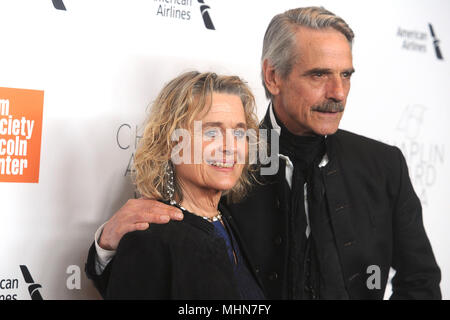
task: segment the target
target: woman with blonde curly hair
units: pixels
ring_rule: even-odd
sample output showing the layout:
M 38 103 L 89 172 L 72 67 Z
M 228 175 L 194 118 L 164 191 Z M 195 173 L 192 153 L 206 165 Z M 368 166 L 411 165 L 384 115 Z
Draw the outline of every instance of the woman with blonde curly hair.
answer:
M 264 299 L 262 289 L 251 269 L 238 233 L 225 208 L 218 204 L 222 196 L 226 196 L 228 202 L 237 202 L 245 196 L 251 186 L 253 168 L 249 163 L 249 146 L 252 141 L 257 143 L 258 122 L 255 113 L 255 100 L 247 85 L 238 76 L 224 76 L 211 73 L 187 72 L 174 79 L 164 86 L 152 106 L 139 147 L 135 155 L 135 183 L 138 191 L 144 197 L 158 200 L 182 209 L 185 218 L 181 221 L 172 221 L 161 225 L 153 224 L 146 230 L 126 234 L 119 243 L 105 297 L 113 299 L 129 298 L 154 299 Z

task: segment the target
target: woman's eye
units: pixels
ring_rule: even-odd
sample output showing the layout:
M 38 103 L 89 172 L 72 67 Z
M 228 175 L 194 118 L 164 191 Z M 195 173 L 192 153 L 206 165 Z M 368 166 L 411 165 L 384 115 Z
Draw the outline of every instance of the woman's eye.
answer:
M 245 131 L 246 130 L 240 129 L 236 129 L 238 130 L 234 130 L 234 134 L 236 138 L 240 139 L 244 138 L 246 134 Z
M 214 138 L 218 136 L 218 131 L 216 130 L 208 130 L 204 132 L 204 134 L 205 136 L 210 138 Z

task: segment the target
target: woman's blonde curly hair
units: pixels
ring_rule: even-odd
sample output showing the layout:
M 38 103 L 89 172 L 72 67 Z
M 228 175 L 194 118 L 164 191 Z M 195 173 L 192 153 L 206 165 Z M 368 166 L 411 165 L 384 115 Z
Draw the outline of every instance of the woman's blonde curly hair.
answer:
M 237 76 L 218 75 L 210 72 L 203 73 L 192 71 L 180 75 L 165 85 L 153 103 L 145 127 L 144 132 L 135 154 L 134 165 L 134 182 L 139 193 L 146 198 L 162 200 L 169 200 L 167 193 L 168 183 L 166 169 L 170 165 L 171 152 L 176 143 L 170 139 L 175 129 L 188 129 L 199 114 L 204 111 L 208 112 L 212 101 L 212 93 L 224 93 L 239 96 L 243 104 L 246 120 L 247 129 L 253 129 L 258 135 L 258 122 L 255 110 L 255 99 L 246 83 Z M 241 177 L 232 189 L 224 192 L 229 202 L 238 202 L 247 194 L 254 180 L 254 174 L 257 169 L 255 165 L 250 165 L 246 160 Z M 180 202 L 183 196 L 175 178 L 175 198 Z

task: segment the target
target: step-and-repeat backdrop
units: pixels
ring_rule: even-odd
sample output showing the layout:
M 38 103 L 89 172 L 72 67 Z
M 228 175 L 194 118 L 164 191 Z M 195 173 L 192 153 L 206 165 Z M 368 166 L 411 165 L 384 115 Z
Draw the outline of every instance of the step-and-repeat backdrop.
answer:
M 407 159 L 415 189 L 422 201 L 425 226 L 442 272 L 442 289 L 444 298 L 450 298 L 450 214 L 450 128 L 450 22 L 448 18 L 450 2 L 445 0 L 346 1 L 156 0 L 1 0 L 0 8 L 0 299 L 96 299 L 100 297 L 84 273 L 84 264 L 95 230 L 135 194 L 130 179 L 130 167 L 148 106 L 164 83 L 184 71 L 195 69 L 240 75 L 248 81 L 257 98 L 259 118 L 263 116 L 267 105 L 260 79 L 260 56 L 264 32 L 273 15 L 294 7 L 320 5 L 343 17 L 355 31 L 354 58 L 355 73 L 345 115 L 341 127 L 400 147 Z

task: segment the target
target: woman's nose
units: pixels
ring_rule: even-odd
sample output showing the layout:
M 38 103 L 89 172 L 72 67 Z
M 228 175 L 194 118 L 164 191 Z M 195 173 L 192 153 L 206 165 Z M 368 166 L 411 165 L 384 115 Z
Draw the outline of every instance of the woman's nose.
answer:
M 235 153 L 236 151 L 236 147 L 237 143 L 236 142 L 236 138 L 234 134 L 234 130 L 228 129 L 227 129 L 223 138 L 222 151 L 223 153 L 227 155 L 231 155 Z

